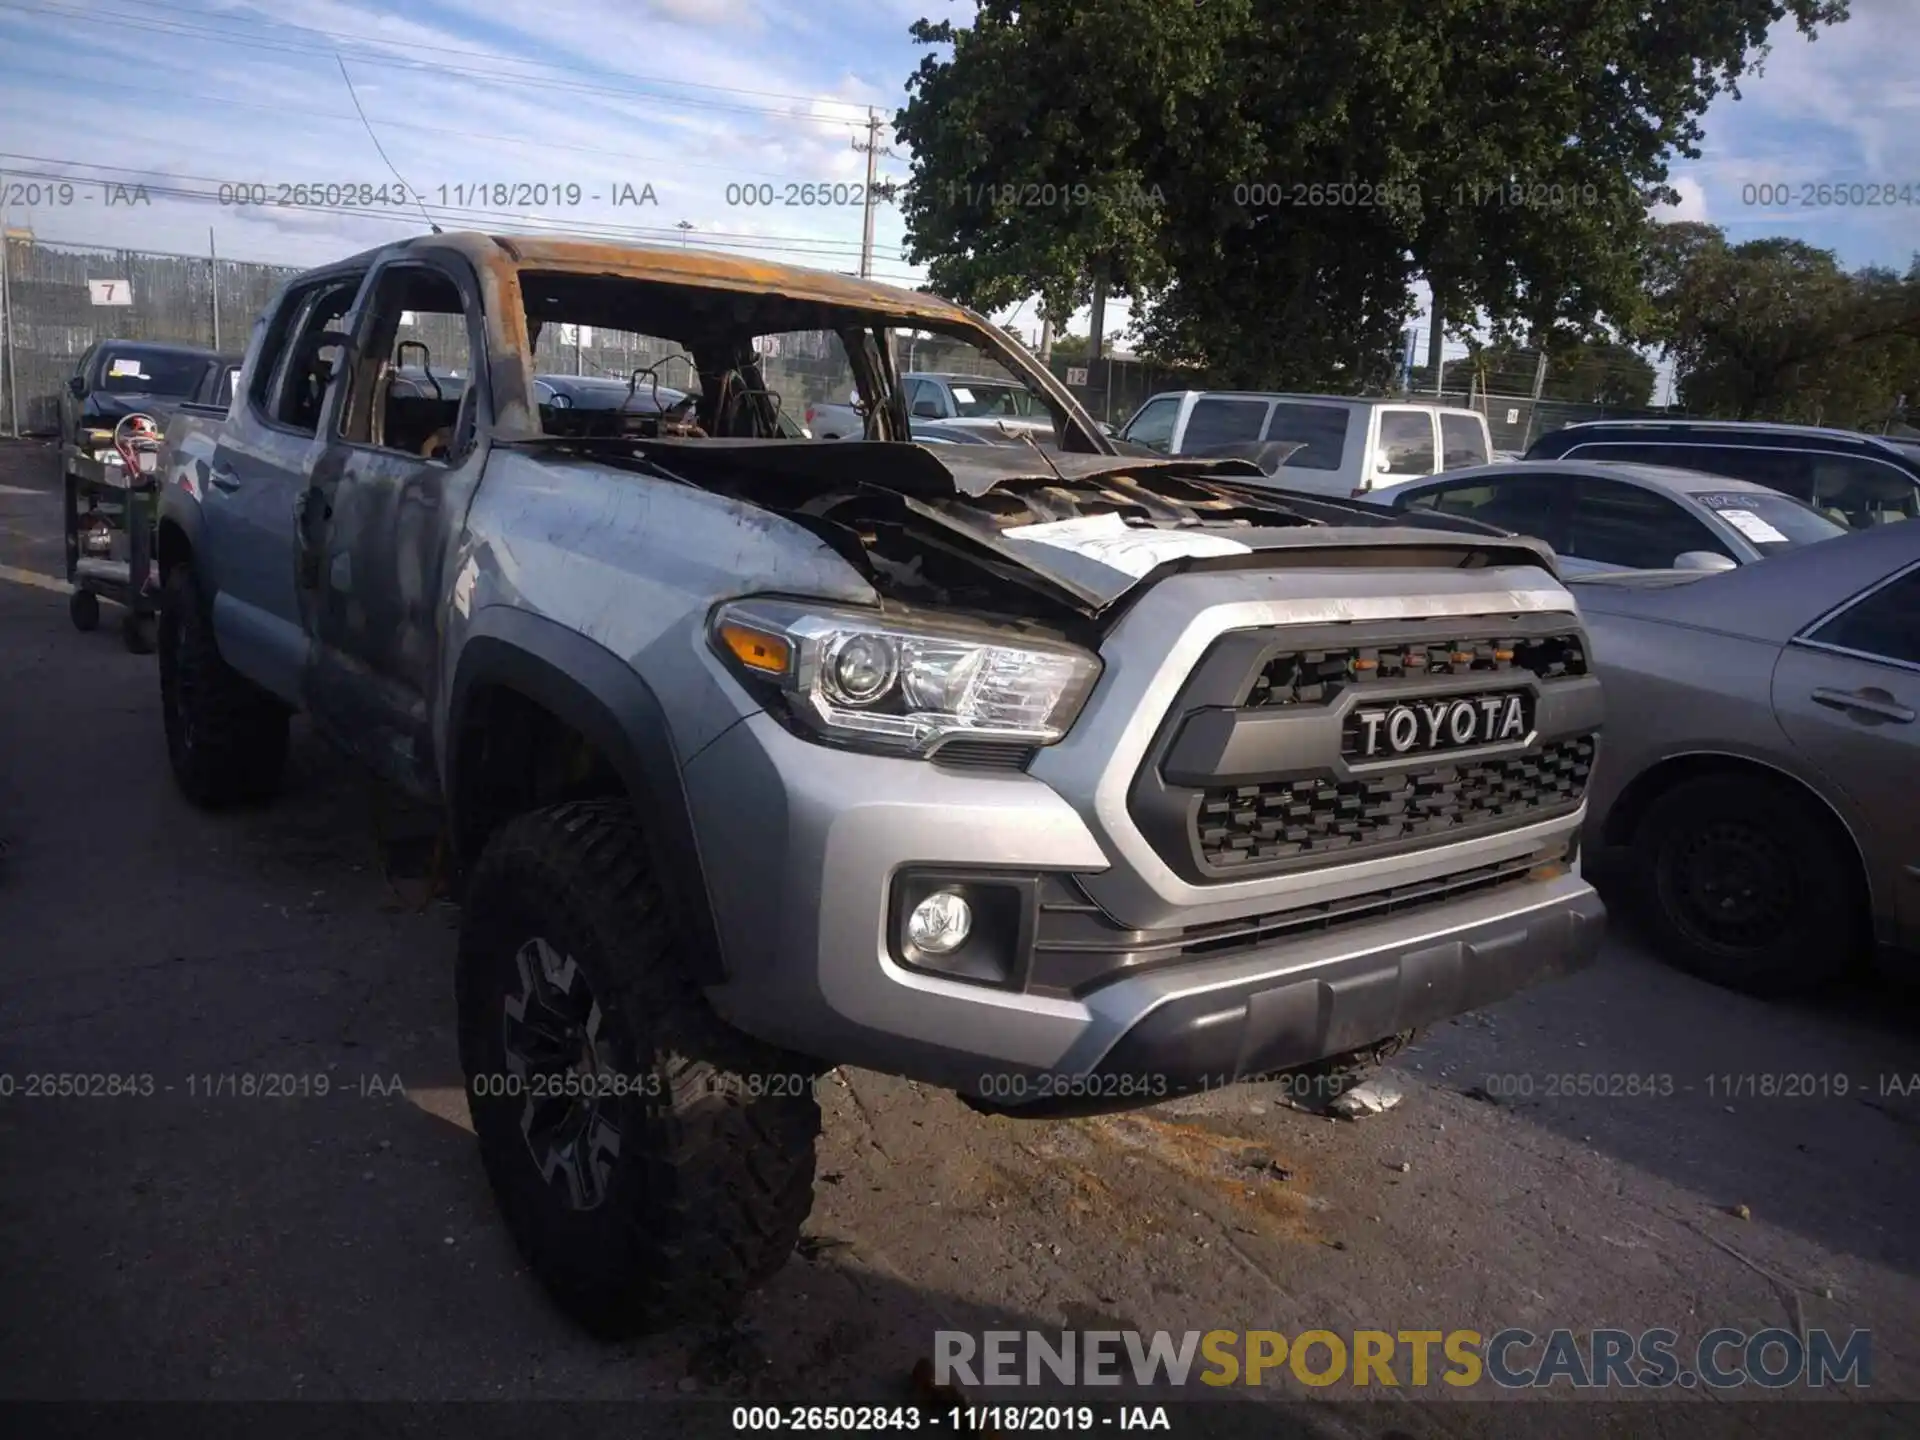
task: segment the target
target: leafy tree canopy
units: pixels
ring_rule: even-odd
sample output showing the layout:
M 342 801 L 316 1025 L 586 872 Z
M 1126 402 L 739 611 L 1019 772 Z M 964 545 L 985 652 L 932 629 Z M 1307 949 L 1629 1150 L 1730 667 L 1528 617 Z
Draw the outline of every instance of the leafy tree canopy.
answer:
M 1905 276 L 1876 266 L 1848 273 L 1832 253 L 1793 239 L 1767 238 L 1730 246 L 1719 229 L 1697 224 L 1658 226 L 1650 246 L 1649 297 L 1642 334 L 1664 346 L 1677 365 L 1680 401 L 1691 411 L 1742 419 L 1773 419 L 1877 427 L 1888 419 L 1901 395 L 1920 405 L 1920 255 Z
M 1144 349 L 1249 384 L 1315 384 L 1334 372 L 1363 380 L 1392 365 L 1416 276 L 1431 281 L 1445 314 L 1507 336 L 1629 323 L 1640 314 L 1639 264 L 1649 201 L 1677 199 L 1666 185 L 1668 157 L 1698 155 L 1699 117 L 1717 93 L 1736 87 L 1776 22 L 1789 16 L 1804 33 L 1845 18 L 1843 0 L 1393 0 L 979 0 L 970 26 L 918 21 L 913 34 L 927 46 L 895 128 L 913 150 L 914 179 L 902 197 L 911 259 L 928 265 L 934 289 L 987 310 L 1036 294 L 1057 323 L 1085 303 L 1095 273 L 1133 300 Z

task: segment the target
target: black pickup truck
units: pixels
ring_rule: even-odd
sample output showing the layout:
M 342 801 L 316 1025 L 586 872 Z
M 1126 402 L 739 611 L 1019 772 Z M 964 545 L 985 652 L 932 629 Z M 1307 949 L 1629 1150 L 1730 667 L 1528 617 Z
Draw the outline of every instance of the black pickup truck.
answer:
M 224 412 L 230 404 L 240 359 L 202 347 L 168 343 L 109 339 L 96 342 L 80 358 L 60 397 L 61 433 L 64 467 L 67 475 L 99 484 L 105 465 L 120 465 L 111 441 L 116 421 L 130 413 L 150 414 L 162 428 L 183 403 L 215 407 Z

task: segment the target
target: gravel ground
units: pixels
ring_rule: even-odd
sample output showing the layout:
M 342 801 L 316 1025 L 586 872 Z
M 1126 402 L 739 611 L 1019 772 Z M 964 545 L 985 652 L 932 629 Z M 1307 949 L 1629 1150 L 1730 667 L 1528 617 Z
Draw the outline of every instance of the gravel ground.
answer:
M 287 794 L 272 810 L 209 818 L 179 800 L 166 773 L 152 660 L 125 653 L 115 626 L 75 633 L 61 593 L 51 450 L 0 443 L 0 976 L 0 1074 L 152 1075 L 149 1097 L 0 1098 L 0 1400 L 620 1400 L 646 1396 L 893 1402 L 938 1329 L 1465 1329 L 1819 1327 L 1872 1330 L 1872 1386 L 1824 1407 L 1819 1425 L 1908 1426 L 1906 1411 L 1858 1403 L 1920 1399 L 1920 1031 L 1912 1002 L 1868 987 L 1816 1005 L 1766 1005 L 1710 988 L 1651 962 L 1622 931 L 1592 971 L 1434 1031 L 1392 1065 L 1405 1103 L 1356 1123 L 1297 1112 L 1273 1088 L 1241 1088 L 1125 1116 L 1047 1123 L 981 1117 L 944 1094 L 863 1071 L 831 1075 L 815 1209 L 800 1251 L 733 1327 L 609 1345 L 586 1338 L 546 1304 L 496 1222 L 467 1127 L 450 1018 L 454 911 L 417 880 L 422 819 L 374 790 L 298 730 Z M 1271 1422 L 1352 1433 L 1469 1433 L 1512 1406 L 1466 1402 L 1270 1411 Z M 1655 1401 L 1666 1434 L 1751 1412 L 1693 1390 Z M 294 1076 L 295 1099 L 207 1093 L 212 1076 Z M 1804 1099 L 1759 1094 L 1773 1075 L 1817 1077 Z M 1529 1434 L 1549 1426 L 1576 1406 L 1530 1405 Z M 1284 1377 L 1261 1392 L 1277 1400 L 1324 1395 Z

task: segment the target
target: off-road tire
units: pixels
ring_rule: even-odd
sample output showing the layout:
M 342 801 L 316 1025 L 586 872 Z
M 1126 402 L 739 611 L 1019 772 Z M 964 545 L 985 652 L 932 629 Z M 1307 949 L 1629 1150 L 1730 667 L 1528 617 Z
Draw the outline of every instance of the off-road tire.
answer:
M 1730 989 L 1769 998 L 1814 992 L 1842 976 L 1862 954 L 1867 937 L 1867 906 L 1853 855 L 1833 821 L 1809 800 L 1785 786 L 1753 778 L 1708 775 L 1678 785 L 1652 802 L 1634 832 L 1628 894 L 1632 908 L 1656 951 L 1676 967 Z M 1719 866 L 1734 882 L 1709 891 L 1701 883 L 1713 863 L 1702 859 L 1709 846 L 1736 858 L 1733 867 Z M 1720 905 L 1709 898 L 1730 889 L 1754 893 L 1750 902 L 1733 893 Z M 1711 916 L 1724 907 L 1727 918 L 1716 925 Z
M 172 568 L 163 589 L 156 629 L 162 706 L 170 765 L 180 790 L 197 806 L 212 808 L 267 799 L 277 790 L 288 750 L 289 713 L 281 703 L 226 664 L 217 649 L 209 612 L 190 567 L 182 561 Z
M 157 622 L 154 616 L 144 616 L 130 612 L 123 617 L 122 624 L 123 643 L 129 652 L 138 655 L 154 654 L 157 640 Z
M 491 837 L 474 869 L 462 916 L 457 977 L 461 1061 L 484 1168 L 509 1231 L 530 1267 L 564 1310 L 597 1334 L 619 1336 L 686 1322 L 730 1319 L 748 1293 L 787 1262 L 811 1207 L 819 1112 L 812 1063 L 754 1040 L 720 1021 L 688 978 L 680 939 L 662 902 L 641 825 L 623 800 L 568 802 L 512 819 Z M 575 969 L 597 1007 L 598 1070 L 619 1088 L 598 1091 L 620 1138 L 593 1208 L 578 1208 L 566 1187 L 538 1162 L 522 1125 L 528 1102 L 509 1090 L 506 1004 L 524 992 L 519 957 L 539 939 Z

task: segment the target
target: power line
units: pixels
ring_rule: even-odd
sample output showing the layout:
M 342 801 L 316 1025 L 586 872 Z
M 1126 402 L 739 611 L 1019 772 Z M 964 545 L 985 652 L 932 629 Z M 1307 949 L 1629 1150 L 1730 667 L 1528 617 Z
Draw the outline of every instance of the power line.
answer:
M 240 211 L 288 208 L 303 211 L 413 222 L 408 211 L 366 206 L 318 203 L 286 207 L 245 205 L 222 199 L 218 189 L 211 191 L 137 180 L 120 182 L 50 171 L 9 168 L 7 173 L 27 179 L 53 182 L 139 185 L 149 193 L 185 200 L 216 203 Z M 602 223 L 589 230 L 557 218 L 479 207 L 441 204 L 430 208 L 443 215 L 475 221 L 508 220 L 576 233 L 644 239 L 675 239 L 673 228 Z M 160 181 L 184 181 L 219 187 L 249 186 L 252 182 L 64 158 L 0 152 L 0 160 L 17 160 L 39 165 L 76 167 L 138 177 L 156 177 Z M 859 245 L 817 236 L 764 236 L 749 232 L 709 230 L 702 235 L 775 248 L 818 247 L 802 252 L 826 256 L 859 254 Z M 418 193 L 417 187 L 404 186 L 410 195 Z
M 796 113 L 793 109 L 746 105 L 681 96 L 651 94 L 633 89 L 542 78 L 512 72 L 400 57 L 355 47 L 349 56 L 358 62 L 403 70 L 436 72 L 567 93 L 604 95 L 618 98 L 754 115 L 794 122 L 853 127 L 859 123 L 853 118 Z M 0 9 L 52 19 L 96 23 L 104 16 L 120 27 L 262 51 L 312 57 L 311 45 L 234 36 L 218 29 L 112 11 L 69 10 L 45 2 L 31 5 L 12 0 L 0 0 Z M 808 104 L 850 105 L 855 103 L 820 97 L 803 97 Z M 365 47 L 362 37 L 341 36 L 349 46 Z M 512 64 L 511 57 L 496 57 Z
M 463 207 L 437 207 L 444 215 L 462 217 L 461 224 L 477 229 L 579 237 L 627 244 L 663 246 L 678 233 L 671 228 L 572 224 L 541 217 Z M 744 232 L 703 232 L 703 248 L 720 251 L 769 252 L 823 262 L 851 259 L 858 249 L 848 243 L 807 236 L 757 236 Z M 357 218 L 417 228 L 418 218 L 405 209 L 313 203 L 295 207 L 298 213 Z M 148 194 L 201 203 L 220 203 L 217 192 L 142 182 L 127 182 L 130 189 L 136 184 Z M 73 175 L 14 169 L 7 173 L 29 179 L 74 183 Z M 124 167 L 92 166 L 143 174 Z M 83 179 L 77 183 L 121 183 Z M 238 207 L 241 214 L 256 207 Z M 918 276 L 897 277 L 918 281 Z

